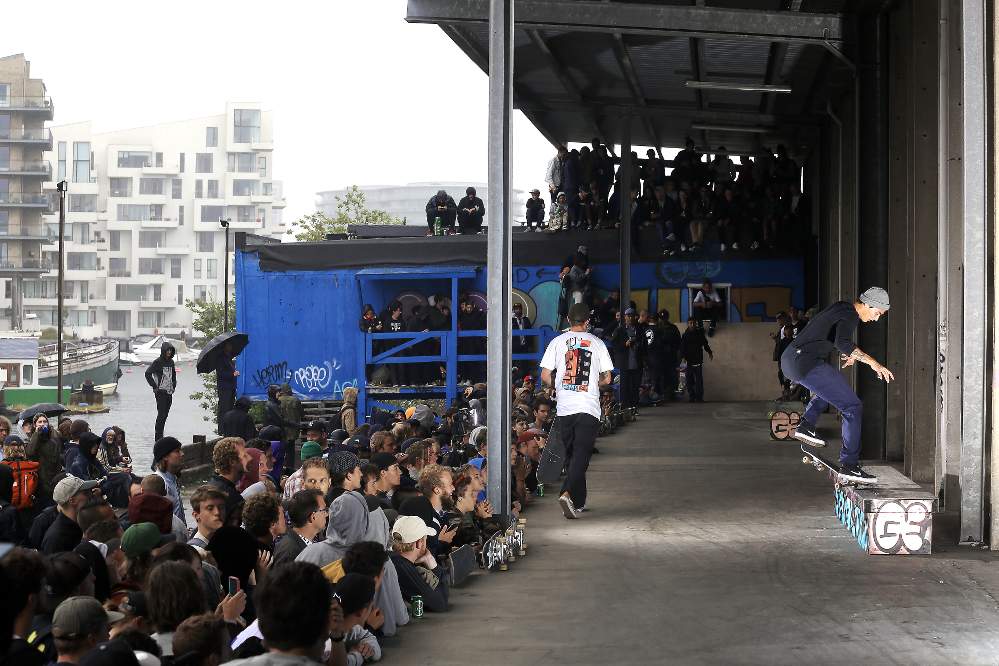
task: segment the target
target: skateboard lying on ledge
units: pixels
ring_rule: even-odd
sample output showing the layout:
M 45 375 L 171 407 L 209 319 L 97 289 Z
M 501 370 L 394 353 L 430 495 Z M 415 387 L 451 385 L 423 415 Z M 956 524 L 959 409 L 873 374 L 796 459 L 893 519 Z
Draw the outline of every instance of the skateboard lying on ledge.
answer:
M 845 479 L 839 472 L 839 466 L 835 464 L 816 452 L 815 448 L 805 444 L 801 444 L 801 450 L 804 455 L 802 458 L 802 463 L 807 464 L 811 464 L 815 469 L 820 471 L 824 468 L 835 474 L 837 479 L 842 485 L 861 486 L 867 486 L 876 485 L 876 480 L 872 482 L 862 482 L 855 479 Z

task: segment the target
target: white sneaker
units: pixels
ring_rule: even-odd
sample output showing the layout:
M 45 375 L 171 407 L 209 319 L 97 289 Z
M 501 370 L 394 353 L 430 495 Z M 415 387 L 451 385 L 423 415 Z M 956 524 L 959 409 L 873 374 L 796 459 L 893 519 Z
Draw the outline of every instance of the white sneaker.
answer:
M 723 243 L 721 243 L 720 246 L 720 250 L 723 254 L 726 250 L 726 245 Z M 734 245 L 733 248 L 735 247 Z
M 736 242 L 732 244 L 732 249 L 737 251 L 741 248 L 739 248 L 739 244 Z
M 564 515 L 566 519 L 575 519 L 579 517 L 579 512 L 575 507 L 571 499 L 568 495 L 563 495 L 559 497 L 559 503 Z

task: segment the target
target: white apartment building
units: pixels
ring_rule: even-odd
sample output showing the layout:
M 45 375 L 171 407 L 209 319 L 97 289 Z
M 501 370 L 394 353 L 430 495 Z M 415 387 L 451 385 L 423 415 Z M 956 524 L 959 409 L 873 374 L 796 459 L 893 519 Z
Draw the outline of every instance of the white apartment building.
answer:
M 131 129 L 94 134 L 89 122 L 52 127 L 52 151 L 46 154 L 54 177 L 45 187 L 54 190 L 56 181 L 68 180 L 65 238 L 66 257 L 64 292 L 67 331 L 84 337 L 105 336 L 123 338 L 145 333 L 191 334 L 192 313 L 183 305 L 187 299 L 222 300 L 225 237 L 218 218 L 230 218 L 230 251 L 237 230 L 281 239 L 286 229 L 281 216 L 284 205 L 280 184 L 272 179 L 273 147 L 271 116 L 257 103 L 227 103 L 225 114 Z M 25 311 L 37 314 L 43 327 L 56 325 L 56 273 L 24 281 Z M 58 201 L 45 219 L 50 240 L 42 247 L 43 259 L 58 264 Z M 230 291 L 234 285 L 230 255 Z

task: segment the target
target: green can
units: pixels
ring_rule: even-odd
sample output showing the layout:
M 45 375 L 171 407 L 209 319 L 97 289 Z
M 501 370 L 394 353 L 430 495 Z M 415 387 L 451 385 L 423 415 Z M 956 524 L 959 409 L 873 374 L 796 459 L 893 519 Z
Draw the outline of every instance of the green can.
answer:
M 443 235 L 443 230 L 441 218 L 439 216 L 435 218 L 434 229 L 434 236 L 439 236 Z
M 536 495 L 539 497 L 544 497 L 544 484 L 540 483 L 537 486 L 536 491 Z
M 414 595 L 411 599 L 412 607 L 412 616 L 415 618 L 419 618 L 423 617 L 424 613 L 424 606 L 422 596 L 418 595 Z

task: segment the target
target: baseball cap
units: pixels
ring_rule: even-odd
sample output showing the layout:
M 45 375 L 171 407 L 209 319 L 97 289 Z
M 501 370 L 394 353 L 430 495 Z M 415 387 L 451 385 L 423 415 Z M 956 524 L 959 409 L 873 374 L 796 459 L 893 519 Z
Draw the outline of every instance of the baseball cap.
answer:
M 426 524 L 423 519 L 418 516 L 400 516 L 394 524 L 392 530 L 393 534 L 393 538 L 401 543 L 415 543 L 424 537 L 435 536 L 438 532 Z
M 303 461 L 311 458 L 319 457 L 322 452 L 321 448 L 317 442 L 306 441 L 302 446 L 301 451 L 301 458 Z
M 129 644 L 120 638 L 100 644 L 82 656 L 78 662 L 79 666 L 129 666 L 133 664 L 137 666 L 140 664 L 138 653 L 133 651 Z M 149 653 L 141 653 L 146 655 Z
M 395 456 L 389 453 L 380 452 L 371 456 L 370 463 L 376 465 L 381 472 L 390 468 L 390 467 L 398 462 Z
M 133 558 L 144 553 L 150 552 L 163 542 L 163 538 L 157 526 L 149 521 L 131 525 L 124 533 L 121 539 L 121 549 L 129 558 Z
M 587 322 L 590 315 L 589 308 L 584 303 L 575 303 L 569 308 L 568 315 L 568 320 L 573 323 L 580 324 Z
M 540 194 L 540 190 L 537 188 L 535 188 L 530 190 L 530 193 L 535 194 Z
M 890 306 L 889 297 L 887 291 L 881 287 L 873 286 L 866 290 L 859 296 L 859 300 L 863 303 L 871 307 L 887 311 Z
M 64 504 L 70 500 L 77 493 L 89 491 L 99 486 L 99 482 L 94 480 L 89 480 L 85 481 L 74 476 L 67 476 L 58 483 L 53 491 L 53 500 L 58 504 Z
M 58 638 L 73 638 L 80 637 L 98 632 L 104 624 L 111 624 L 124 618 L 124 614 L 114 611 L 106 611 L 97 599 L 91 596 L 73 596 L 60 603 L 53 614 L 52 629 L 53 635 Z
M 308 423 L 306 428 L 306 432 L 316 432 L 324 434 L 326 430 L 324 421 L 319 420 L 313 420 Z
M 369 605 L 374 598 L 375 590 L 375 584 L 373 578 L 357 573 L 346 573 L 337 583 L 335 587 L 335 595 L 339 602 L 345 616 L 355 613 Z

